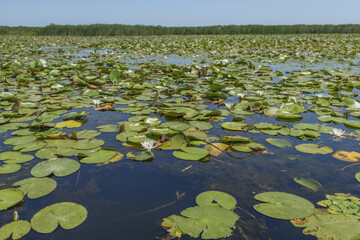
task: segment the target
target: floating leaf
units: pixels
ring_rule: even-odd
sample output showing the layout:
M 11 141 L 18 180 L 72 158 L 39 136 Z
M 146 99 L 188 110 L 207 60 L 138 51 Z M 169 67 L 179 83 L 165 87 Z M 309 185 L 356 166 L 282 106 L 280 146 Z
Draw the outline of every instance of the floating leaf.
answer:
M 189 123 L 191 126 L 196 128 L 200 130 L 209 130 L 213 128 L 213 125 L 211 123 L 203 121 L 190 121 Z
M 355 174 L 355 178 L 359 183 L 360 181 L 360 172 L 359 172 Z
M 321 190 L 322 186 L 320 183 L 313 179 L 304 177 L 295 177 L 294 180 L 296 182 L 316 192 L 320 190 Z
M 305 218 L 305 224 L 299 225 L 293 223 L 294 226 L 299 227 L 306 227 L 302 232 L 306 235 L 312 235 L 320 239 L 334 239 L 332 240 L 358 239 L 360 235 L 360 222 L 356 220 L 341 214 L 331 214 L 325 210 L 316 209 L 315 213 L 309 217 Z
M 30 172 L 34 177 L 45 177 L 51 175 L 49 174 L 53 174 L 58 177 L 61 177 L 69 175 L 77 171 L 80 167 L 80 163 L 72 159 L 64 158 L 55 158 L 57 159 L 52 159 L 45 161 L 43 161 L 39 163 L 32 168 Z
M 150 151 L 144 151 L 139 153 L 138 153 L 135 155 L 131 153 L 129 153 L 127 154 L 127 158 L 132 159 L 130 160 L 141 161 L 145 161 L 150 160 L 154 158 L 154 154 Z
M 4 189 L 0 190 L 0 210 L 3 210 L 13 206 L 17 204 L 23 200 L 25 194 L 24 193 L 22 190 L 13 188 L 8 188 L 10 189 Z
M 13 163 L 7 163 L 9 164 L 5 164 L 1 166 L 0 167 L 0 174 L 7 174 L 16 172 L 20 170 L 21 169 L 21 165 Z
M 202 231 L 201 238 L 204 239 L 217 239 L 229 236 L 232 232 L 232 230 L 235 226 L 235 222 L 238 220 L 239 216 L 234 213 L 233 212 L 223 208 L 214 206 L 199 206 L 195 207 L 192 207 L 185 209 L 180 214 L 188 218 L 178 220 L 177 225 L 184 233 L 197 238 Z
M 77 141 L 71 145 L 71 148 L 82 150 L 87 150 L 96 148 L 102 146 L 104 143 L 104 141 L 99 139 L 93 139 L 91 140 L 87 139 L 83 139 L 85 140 L 81 140 Z
M 117 132 L 118 130 L 118 126 L 113 124 L 107 124 L 109 125 L 104 125 L 96 127 L 98 128 L 100 132 Z
M 9 152 L 4 152 L 0 153 L 0 160 L 4 161 L 6 163 L 22 163 L 27 162 L 33 159 L 34 157 L 31 155 L 26 155 L 19 152 L 13 152 L 7 151 Z
M 184 217 L 176 215 L 172 215 L 168 217 L 163 219 L 163 221 L 161 224 L 162 227 L 166 228 L 169 233 L 171 236 L 181 238 L 182 233 L 180 229 L 178 228 L 177 223 L 180 220 L 184 218 Z
M 301 152 L 313 154 L 329 154 L 333 152 L 333 150 L 329 147 L 325 146 L 321 147 L 317 144 L 300 144 L 295 146 L 296 150 L 300 151 Z
M 248 126 L 249 128 L 249 125 L 245 123 L 237 122 L 224 122 L 222 123 L 221 124 L 221 125 L 224 129 L 234 131 L 244 131 Z
M 55 128 L 76 128 L 82 126 L 84 123 L 84 121 L 68 120 L 66 121 L 60 122 L 55 125 Z
M 196 161 L 201 159 L 204 158 L 209 155 L 210 151 L 207 149 L 200 148 L 194 147 L 185 147 L 180 150 L 182 151 L 177 151 L 173 152 L 173 156 L 174 156 L 177 158 L 185 160 L 189 160 Z
M 26 235 L 31 229 L 31 226 L 29 222 L 28 221 L 20 220 L 16 220 L 18 221 L 14 221 L 5 225 L 0 228 L 0 239 L 3 240 L 10 238 L 12 235 L 12 239 L 19 239 Z
M 205 149 L 209 149 L 210 150 L 210 154 L 214 156 L 218 156 L 223 153 L 224 153 L 225 150 L 230 147 L 230 145 L 222 143 L 211 143 L 213 144 L 209 144 L 204 147 Z
M 289 141 L 285 139 L 273 138 L 267 138 L 266 141 L 267 142 L 273 145 L 281 148 L 290 147 L 292 146 L 290 142 Z
M 28 178 L 14 183 L 13 186 L 20 186 L 19 189 L 23 191 L 27 195 L 29 199 L 32 199 L 39 198 L 48 194 L 55 190 L 55 189 L 57 185 L 56 181 L 50 178 Z
M 60 202 L 62 203 L 57 203 L 46 207 L 41 210 L 34 215 L 31 220 L 31 225 L 34 230 L 40 233 L 50 233 L 54 231 L 60 223 L 61 227 L 66 230 L 75 228 L 85 221 L 87 217 L 87 210 L 81 205 L 75 203 L 69 202 Z
M 109 160 L 114 157 L 117 153 L 115 150 L 111 149 L 101 149 L 98 151 L 90 154 L 89 153 L 87 157 L 81 159 L 80 162 L 83 163 L 92 164 L 101 163 Z
M 281 192 L 264 192 L 266 193 L 261 193 L 254 196 L 255 199 L 265 203 L 261 203 L 254 206 L 255 210 L 269 217 L 280 219 L 289 220 L 293 219 L 302 218 L 309 216 L 314 213 L 314 205 L 307 200 L 298 196 L 292 194 Z
M 161 149 L 170 150 L 177 150 L 187 146 L 187 142 L 184 137 L 184 136 L 180 134 L 176 134 L 175 136 L 171 137 L 169 141 L 164 142 L 160 147 Z
M 225 142 L 248 142 L 252 141 L 252 138 L 245 137 L 241 136 L 236 136 L 236 135 L 234 136 L 229 135 L 225 136 L 221 136 L 221 140 Z
M 236 205 L 236 199 L 232 196 L 226 193 L 218 191 L 207 191 L 199 194 L 196 198 L 196 203 L 200 206 L 219 206 L 229 210 L 235 207 Z
M 360 158 L 360 153 L 354 151 L 350 152 L 344 151 L 336 151 L 332 156 L 337 159 L 342 161 L 353 162 L 358 162 Z
M 11 138 L 4 141 L 4 144 L 9 145 L 9 144 L 14 145 L 21 145 L 30 143 L 36 140 L 37 138 L 37 137 L 30 135 L 31 136 L 27 136 L 15 137 Z

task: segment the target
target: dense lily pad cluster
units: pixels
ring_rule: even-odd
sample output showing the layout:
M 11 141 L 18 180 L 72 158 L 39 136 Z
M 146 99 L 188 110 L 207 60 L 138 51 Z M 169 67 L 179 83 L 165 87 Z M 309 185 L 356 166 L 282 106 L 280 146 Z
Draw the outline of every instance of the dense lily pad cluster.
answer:
M 214 157 L 264 153 L 275 146 L 282 150 L 295 149 L 300 153 L 329 155 L 335 151 L 333 157 L 345 161 L 357 162 L 360 153 L 343 151 L 340 144 L 334 149 L 323 144 L 323 139 L 341 141 L 358 137 L 360 133 L 360 101 L 357 90 L 360 86 L 359 63 L 359 37 L 350 35 L 312 36 L 290 36 L 205 36 L 127 37 L 119 38 L 3 37 L 0 43 L 0 135 L 4 141 L 0 153 L 0 174 L 21 174 L 25 166 L 30 166 L 31 177 L 12 183 L 19 188 L 3 189 L 0 195 L 4 210 L 23 201 L 25 194 L 30 199 L 46 196 L 57 188 L 55 177 L 65 177 L 78 171 L 83 164 L 103 165 L 117 162 L 125 157 L 135 161 L 150 161 L 157 158 L 159 150 L 178 159 L 193 161 L 210 161 Z M 201 227 L 213 225 L 195 220 L 196 215 L 228 214 L 222 208 L 211 206 L 204 208 L 200 206 L 185 212 L 182 217 Z M 321 188 L 315 180 L 298 176 L 295 181 L 315 191 Z M 47 214 L 36 215 L 39 220 L 43 216 L 56 219 L 61 213 L 54 208 L 55 216 Z M 212 236 L 207 230 L 200 235 L 204 238 Z M 84 220 L 85 211 L 79 210 L 81 216 L 79 222 Z M 199 236 L 202 229 L 188 235 Z M 224 233 L 231 234 L 232 225 Z M 58 224 L 52 223 L 52 229 Z

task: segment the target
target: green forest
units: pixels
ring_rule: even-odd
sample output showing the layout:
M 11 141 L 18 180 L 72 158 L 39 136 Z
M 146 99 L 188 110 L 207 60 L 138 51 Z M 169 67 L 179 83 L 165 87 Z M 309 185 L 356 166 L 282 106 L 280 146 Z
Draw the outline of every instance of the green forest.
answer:
M 129 36 L 162 35 L 217 35 L 252 34 L 319 34 L 342 33 L 360 33 L 360 24 L 328 25 L 228 25 L 224 26 L 220 25 L 216 26 L 182 27 L 170 27 L 158 26 L 136 25 L 106 24 L 78 25 L 59 25 L 51 24 L 44 27 L 28 27 L 20 26 L 16 27 L 0 26 L 0 35 L 20 35 L 43 36 Z

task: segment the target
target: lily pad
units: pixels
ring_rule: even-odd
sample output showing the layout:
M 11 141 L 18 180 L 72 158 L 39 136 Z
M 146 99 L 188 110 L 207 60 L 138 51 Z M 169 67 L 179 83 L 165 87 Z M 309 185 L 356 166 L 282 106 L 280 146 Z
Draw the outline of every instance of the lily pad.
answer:
M 25 136 L 15 137 L 5 140 L 4 143 L 6 145 L 10 145 L 8 144 L 14 145 L 18 145 L 27 144 L 32 142 L 36 140 L 38 138 L 36 137 L 31 135 L 29 136 Z
M 169 141 L 164 142 L 160 147 L 161 149 L 168 150 L 177 150 L 187 146 L 187 142 L 184 137 L 184 136 L 180 134 L 176 134 L 175 136 L 171 137 Z
M 82 126 L 84 123 L 84 121 L 68 120 L 66 121 L 60 122 L 55 125 L 55 128 L 76 128 Z
M 295 146 L 296 150 L 297 150 L 301 152 L 313 154 L 329 154 L 333 152 L 333 151 L 334 150 L 329 147 L 325 146 L 321 147 L 317 144 L 300 144 Z
M 16 172 L 20 170 L 21 169 L 21 165 L 14 163 L 8 163 L 6 164 L 2 164 L 4 165 L 0 166 L 0 174 L 7 174 Z
M 226 193 L 218 191 L 207 191 L 199 194 L 196 198 L 196 203 L 200 206 L 219 206 L 229 210 L 235 207 L 236 205 L 236 199 L 232 196 Z
M 221 125 L 224 129 L 234 131 L 244 131 L 248 126 L 248 124 L 240 122 L 224 122 L 222 123 L 221 124 Z
M 188 208 L 181 212 L 180 214 L 188 218 L 181 219 L 177 222 L 177 226 L 186 234 L 188 234 L 193 237 L 197 237 L 202 231 L 201 238 L 204 239 L 217 239 L 229 236 L 232 232 L 232 230 L 235 226 L 235 223 L 240 217 L 233 212 L 223 208 L 214 206 L 197 206 Z
M 334 239 L 332 240 L 358 239 L 360 235 L 360 222 L 357 220 L 348 217 L 342 214 L 330 214 L 328 211 L 324 210 L 317 209 L 314 214 L 306 218 L 304 224 L 298 225 L 293 223 L 294 226 L 299 227 L 306 227 L 302 232 L 306 235 L 312 235 L 320 239 Z
M 31 229 L 31 225 L 28 221 L 20 220 L 16 220 L 18 221 L 14 221 L 5 225 L 0 228 L 0 239 L 3 240 L 10 238 L 12 235 L 12 239 L 19 239 L 26 235 Z
M 22 163 L 27 162 L 33 159 L 34 157 L 31 155 L 26 155 L 19 152 L 15 152 L 7 151 L 8 152 L 4 152 L 0 153 L 0 160 L 4 161 L 6 163 Z
M 71 145 L 71 148 L 82 150 L 87 150 L 96 148 L 102 146 L 104 143 L 104 141 L 99 139 L 94 139 L 90 140 L 88 139 L 85 139 L 77 141 Z
M 180 150 L 182 151 L 177 151 L 173 152 L 173 156 L 174 156 L 177 158 L 185 160 L 189 160 L 196 161 L 201 159 L 204 158 L 210 154 L 210 151 L 207 149 L 200 148 L 194 147 L 185 147 Z
M 266 141 L 267 142 L 275 146 L 282 148 L 290 147 L 292 146 L 290 142 L 289 141 L 285 139 L 273 138 L 270 138 L 266 139 Z
M 289 220 L 293 219 L 302 218 L 309 216 L 314 213 L 314 205 L 307 200 L 298 196 L 292 194 L 281 192 L 264 192 L 266 193 L 261 193 L 254 196 L 255 199 L 265 203 L 261 203 L 254 206 L 255 210 L 269 217 L 280 219 Z
M 90 154 L 89 153 L 87 157 L 81 159 L 80 161 L 81 163 L 94 164 L 101 163 L 109 160 L 114 157 L 117 153 L 115 150 L 111 149 L 101 149 L 98 151 Z
M 34 230 L 40 233 L 50 233 L 54 231 L 58 227 L 59 223 L 61 227 L 66 230 L 75 228 L 85 221 L 87 217 L 87 211 L 82 205 L 70 202 L 60 202 L 62 203 L 57 203 L 46 207 L 38 212 L 32 217 L 31 221 L 31 225 Z
M 34 177 L 45 177 L 51 175 L 49 174 L 53 174 L 58 177 L 61 177 L 69 175 L 77 171 L 80 167 L 80 163 L 72 159 L 64 158 L 55 158 L 57 159 L 52 159 L 45 161 L 43 161 L 39 163 L 32 168 L 30 172 Z
M 304 177 L 295 177 L 294 180 L 296 182 L 316 192 L 322 189 L 322 185 L 320 183 L 313 179 Z
M 360 153 L 353 151 L 349 152 L 345 151 L 336 151 L 332 156 L 337 159 L 342 161 L 351 162 L 358 162 L 360 158 Z
M 25 195 L 23 191 L 19 189 L 11 188 L 7 189 L 4 189 L 0 190 L 0 210 L 3 210 L 13 206 L 17 204 L 22 201 Z
M 225 142 L 248 142 L 252 141 L 252 138 L 245 137 L 236 135 L 228 135 L 226 136 L 221 136 L 221 140 Z
M 55 189 L 57 185 L 56 181 L 50 178 L 28 178 L 14 183 L 13 186 L 20 186 L 19 189 L 23 191 L 27 195 L 29 199 L 32 199 L 39 198 L 48 194 L 55 190 Z

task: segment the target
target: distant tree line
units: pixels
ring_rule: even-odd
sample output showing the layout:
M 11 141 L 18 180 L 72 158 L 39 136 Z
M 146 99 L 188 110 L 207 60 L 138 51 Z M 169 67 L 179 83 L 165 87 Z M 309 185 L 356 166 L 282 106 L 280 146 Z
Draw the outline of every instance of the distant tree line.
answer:
M 222 35 L 227 34 L 231 35 L 236 34 L 319 34 L 342 33 L 360 33 L 360 24 L 328 25 L 228 25 L 224 26 L 220 25 L 216 26 L 188 27 L 170 27 L 158 26 L 136 25 L 104 24 L 80 25 L 59 25 L 51 24 L 44 27 L 28 27 L 20 26 L 16 27 L 0 26 L 0 35 L 21 35 L 44 36 L 118 36 L 165 35 Z

